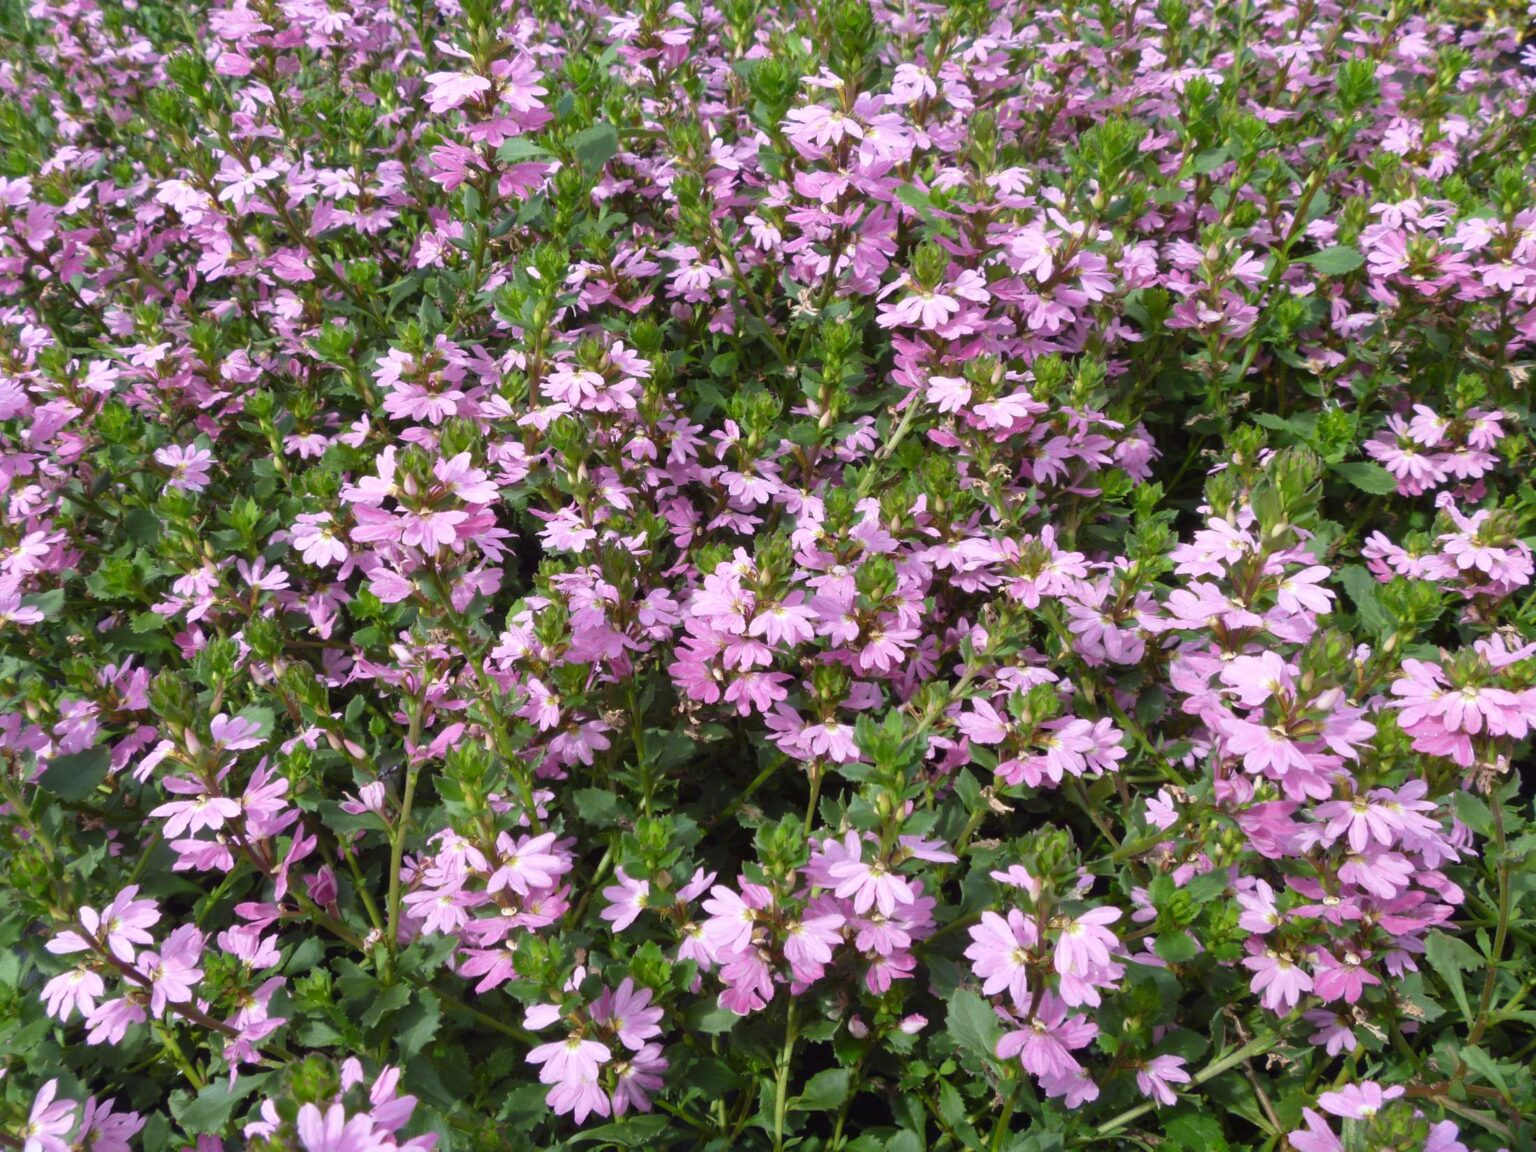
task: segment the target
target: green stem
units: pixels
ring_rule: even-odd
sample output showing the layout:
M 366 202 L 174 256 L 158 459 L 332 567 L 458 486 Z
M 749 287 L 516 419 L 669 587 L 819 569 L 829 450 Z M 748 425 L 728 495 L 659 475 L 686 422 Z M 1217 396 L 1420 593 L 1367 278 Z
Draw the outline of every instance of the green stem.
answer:
M 405 840 L 408 830 L 414 796 L 420 772 L 420 764 L 408 762 L 406 777 L 401 804 L 391 838 L 389 885 L 387 901 L 388 914 L 386 948 L 391 959 L 396 954 L 399 928 L 401 900 L 401 875 Z M 422 692 L 410 705 L 408 734 L 406 741 L 406 753 L 408 761 L 419 740 L 425 695 L 425 684 Z
M 765 784 L 789 761 L 790 757 L 780 754 L 761 770 L 753 780 L 716 816 L 706 825 L 704 834 L 708 835 L 727 821 Z
M 201 1092 L 206 1086 L 206 1081 L 197 1071 L 181 1047 L 170 1027 L 165 1025 L 158 1025 L 156 1030 L 167 1053 L 178 1066 L 196 1092 Z
M 1261 1034 L 1234 1051 L 1214 1061 L 1192 1077 L 1189 1086 L 1191 1090 L 1255 1056 L 1266 1053 L 1280 1044 L 1283 1038 L 1281 1031 L 1273 1031 Z M 1157 1107 L 1156 1101 L 1149 1101 L 1127 1109 L 1096 1128 L 1090 1138 L 1099 1139 L 1109 1135 Z
M 787 1110 L 787 1090 L 792 1057 L 797 1038 L 798 1010 L 799 1001 L 791 998 L 787 1008 L 784 1042 L 777 1064 L 775 1094 L 774 1133 L 774 1152 L 782 1152 L 784 1145 L 783 1137 Z
M 385 924 L 363 876 L 355 854 L 349 845 L 341 844 L 341 850 L 352 874 L 358 894 L 375 930 L 381 933 L 385 932 Z
M 1003 1146 L 1003 1142 L 1009 1131 L 1012 1117 L 1014 1113 L 1018 1087 L 1014 1080 L 1004 1101 L 1003 1108 L 994 1128 L 989 1147 L 992 1152 L 1000 1152 Z

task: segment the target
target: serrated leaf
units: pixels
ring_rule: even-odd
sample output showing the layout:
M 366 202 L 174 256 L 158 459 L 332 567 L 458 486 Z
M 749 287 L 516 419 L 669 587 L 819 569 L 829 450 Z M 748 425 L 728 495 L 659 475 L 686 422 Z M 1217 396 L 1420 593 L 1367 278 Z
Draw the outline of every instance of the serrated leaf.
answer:
M 396 984 L 379 988 L 376 994 L 372 996 L 362 1014 L 361 1021 L 364 1027 L 371 1028 L 387 1017 L 404 1008 L 411 998 L 411 988 L 404 984 Z
M 914 211 L 930 226 L 936 223 L 935 209 L 930 195 L 914 185 L 907 184 L 896 188 L 896 199 Z
M 134 616 L 130 626 L 133 633 L 140 635 L 163 630 L 167 626 L 168 620 L 162 614 L 152 611 L 144 611 Z
M 1481 1048 L 1473 1046 L 1463 1046 L 1460 1051 L 1460 1057 L 1467 1067 L 1477 1073 L 1484 1081 L 1497 1088 L 1507 1100 L 1511 1097 L 1510 1087 L 1501 1067 Z
M 228 1124 L 235 1105 L 243 1098 L 254 1093 L 269 1078 L 267 1074 L 242 1076 L 231 1089 L 226 1078 L 221 1077 L 208 1083 L 195 1098 L 179 1093 L 172 1095 L 170 1105 L 172 1114 L 184 1130 L 194 1135 L 220 1132 Z
M 621 803 L 618 797 L 609 789 L 589 788 L 575 790 L 573 797 L 578 814 L 583 821 L 601 827 L 608 827 L 616 823 L 621 811 Z
M 743 1018 L 711 1000 L 702 1000 L 695 1003 L 687 1014 L 688 1029 L 708 1035 L 718 1035 L 730 1032 Z
M 395 1037 L 395 1043 L 402 1063 L 411 1060 L 423 1050 L 435 1036 L 441 1023 L 441 1006 L 438 997 L 429 990 L 422 990 L 414 1001 L 402 1014 Z
M 1226 892 L 1230 885 L 1230 878 L 1227 869 L 1218 868 L 1192 878 L 1182 889 L 1193 903 L 1197 905 L 1203 904 Z
M 1440 932 L 1431 932 L 1426 940 L 1425 955 L 1429 964 L 1451 992 L 1467 1023 L 1471 1026 L 1473 1014 L 1462 976 L 1462 971 L 1475 965 L 1478 961 L 1476 954 L 1463 942 Z
M 946 1020 L 949 1033 L 962 1048 L 984 1058 L 995 1058 L 996 1047 L 1001 1031 L 997 1015 L 982 997 L 973 991 L 963 988 L 955 990 L 949 1000 Z
M 1251 417 L 1254 423 L 1258 424 L 1262 427 L 1275 431 L 1283 431 L 1302 439 L 1306 440 L 1310 438 L 1306 430 L 1295 422 L 1273 413 L 1262 412 L 1255 414 Z
M 1340 245 L 1328 248 L 1301 258 L 1300 262 L 1308 264 L 1322 274 L 1332 276 L 1346 274 L 1364 266 L 1365 258 L 1355 248 L 1345 245 Z
M 1213 1116 L 1203 1113 L 1187 1112 L 1171 1118 L 1165 1122 L 1163 1129 L 1168 1141 L 1162 1147 L 1182 1149 L 1186 1152 L 1224 1152 L 1229 1147 L 1219 1121 Z
M 1486 838 L 1494 836 L 1494 822 L 1492 814 L 1487 804 L 1473 793 L 1458 791 L 1452 795 L 1452 804 L 1457 818 L 1464 825 Z
M 123 526 L 130 539 L 142 546 L 153 544 L 158 538 L 162 530 L 162 523 L 159 516 L 149 509 L 136 508 L 128 510 L 122 519 Z
M 790 1105 L 794 1111 L 830 1111 L 839 1107 L 848 1095 L 850 1084 L 850 1072 L 844 1068 L 824 1069 L 812 1077 L 801 1092 Z
M 1171 931 L 1159 935 L 1155 941 L 1154 950 L 1159 957 L 1169 964 L 1179 964 L 1186 963 L 1196 957 L 1199 951 L 1197 944 L 1188 933 L 1181 931 Z
M 103 744 L 83 751 L 53 758 L 37 781 L 40 786 L 61 799 L 75 801 L 85 799 L 106 779 L 111 765 L 110 749 Z
M 1200 154 L 1195 158 L 1191 167 L 1194 173 L 1204 175 L 1215 171 L 1222 167 L 1228 160 L 1227 148 L 1221 147 Z
M 1373 495 L 1388 495 L 1397 492 L 1397 480 L 1381 465 L 1370 462 L 1357 461 L 1334 464 L 1330 466 L 1333 471 L 1361 490 Z
M 573 1145 L 595 1140 L 622 1148 L 639 1147 L 646 1148 L 655 1146 L 656 1142 L 673 1122 L 670 1117 L 659 1114 L 629 1116 L 621 1121 L 586 1129 L 568 1138 L 567 1143 Z
M 1007 1152 L 1058 1152 L 1066 1147 L 1063 1133 L 1054 1131 L 1035 1131 L 1021 1134 L 1007 1146 Z

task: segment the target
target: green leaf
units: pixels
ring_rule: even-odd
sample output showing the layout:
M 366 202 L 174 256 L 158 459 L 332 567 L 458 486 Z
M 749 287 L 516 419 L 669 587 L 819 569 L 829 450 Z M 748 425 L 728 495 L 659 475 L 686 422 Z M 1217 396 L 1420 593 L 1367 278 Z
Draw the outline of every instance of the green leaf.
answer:
M 617 1147 L 654 1147 L 673 1122 L 670 1117 L 660 1114 L 634 1115 L 620 1121 L 584 1130 L 568 1138 L 567 1143 L 574 1145 L 595 1140 Z
M 1494 836 L 1494 823 L 1491 811 L 1486 803 L 1472 793 L 1458 791 L 1452 795 L 1452 804 L 1458 819 L 1469 828 L 1486 838 Z
M 830 1111 L 839 1107 L 848 1095 L 850 1084 L 850 1074 L 847 1068 L 834 1068 L 821 1071 L 809 1080 L 800 1094 L 791 1104 L 791 1109 L 799 1111 Z
M 171 1112 L 181 1127 L 191 1134 L 217 1133 L 227 1126 L 235 1105 L 241 1099 L 255 1092 L 268 1078 L 269 1074 L 243 1075 L 232 1090 L 224 1077 L 209 1082 L 194 1099 L 183 1093 L 173 1093 L 170 1103 Z
M 130 627 L 135 634 L 144 634 L 163 630 L 168 624 L 168 619 L 155 611 L 146 611 L 137 614 L 133 617 Z
M 1189 1112 L 1170 1118 L 1164 1125 L 1164 1132 L 1167 1138 L 1164 1148 L 1175 1148 L 1189 1152 L 1225 1152 L 1228 1147 L 1220 1122 L 1213 1116 L 1204 1113 Z
M 1355 607 L 1360 620 L 1375 634 L 1385 633 L 1391 626 L 1391 620 L 1377 595 L 1378 581 L 1362 565 L 1346 565 L 1338 571 L 1339 578 Z
M 283 971 L 292 974 L 303 974 L 318 965 L 325 956 L 325 943 L 317 936 L 308 936 L 297 945 L 283 966 Z
M 930 195 L 914 185 L 908 184 L 897 188 L 896 197 L 901 203 L 914 210 L 928 225 L 936 224 L 935 208 Z
M 162 530 L 161 519 L 152 510 L 141 508 L 136 508 L 128 510 L 123 519 L 123 525 L 128 537 L 137 544 L 146 546 L 154 543 L 158 538 Z
M 1058 1152 L 1066 1147 L 1063 1133 L 1055 1131 L 1035 1131 L 1021 1134 L 1007 1145 L 1007 1152 Z
M 1346 274 L 1363 266 L 1365 262 L 1364 257 L 1353 247 L 1341 245 L 1331 247 L 1301 258 L 1300 262 L 1308 264 L 1324 275 L 1334 276 Z
M 621 812 L 621 804 L 619 798 L 610 790 L 590 787 L 577 790 L 572 794 L 578 814 L 583 821 L 599 827 L 610 827 L 617 823 Z
M 272 709 L 264 706 L 243 708 L 238 714 L 239 717 L 257 726 L 261 739 L 266 739 L 272 734 L 274 723 L 274 714 Z
M 1470 1027 L 1473 1019 L 1473 1013 L 1462 977 L 1462 971 L 1477 966 L 1479 959 L 1474 951 L 1464 942 L 1437 931 L 1429 934 L 1426 940 L 1426 960 L 1451 992 Z
M 1169 964 L 1179 964 L 1188 962 L 1198 955 L 1198 946 L 1188 933 L 1181 931 L 1170 931 L 1157 936 L 1154 948 L 1157 955 Z
M 598 123 L 574 135 L 570 141 L 571 147 L 582 166 L 589 174 L 595 175 L 617 154 L 619 146 L 618 136 L 614 127 L 607 123 Z
M 62 799 L 76 801 L 86 798 L 106 779 L 111 764 L 110 749 L 103 744 L 84 751 L 53 758 L 38 780 L 40 786 Z
M 411 988 L 403 983 L 381 987 L 369 1001 L 361 1017 L 362 1025 L 369 1028 L 403 1008 L 411 999 Z
M 982 997 L 973 991 L 961 988 L 952 993 L 948 1003 L 947 1027 L 950 1034 L 962 1048 L 986 1059 L 995 1058 L 996 1047 L 1001 1031 L 997 1015 Z
M 395 1036 L 401 1063 L 411 1060 L 423 1050 L 436 1035 L 441 1021 L 441 1006 L 438 997 L 430 991 L 422 990 L 415 1001 L 403 1012 Z
M 1397 492 L 1397 482 L 1390 472 L 1380 465 L 1370 462 L 1349 462 L 1330 465 L 1332 470 L 1361 490 L 1374 495 L 1389 495 Z
M 721 1035 L 729 1032 L 741 1021 L 741 1017 L 720 1006 L 713 1000 L 699 1000 L 691 1007 L 687 1014 L 688 1029 L 708 1035 Z
M 498 159 L 504 163 L 512 164 L 549 156 L 548 150 L 526 138 L 514 137 L 499 146 L 496 154 Z
M 1187 894 L 1191 901 L 1197 905 L 1204 904 L 1226 892 L 1230 884 L 1228 870 L 1224 868 L 1216 868 L 1209 872 L 1203 873 L 1191 879 L 1182 890 Z
M 1262 412 L 1252 415 L 1253 422 L 1273 431 L 1282 431 L 1290 434 L 1304 441 L 1309 441 L 1311 437 L 1307 430 L 1296 422 L 1272 413 Z
M 1224 147 L 1204 152 L 1195 157 L 1192 167 L 1194 173 L 1204 175 L 1215 171 L 1222 167 L 1229 159 L 1227 151 Z
M 1507 1101 L 1511 1096 L 1509 1084 L 1502 1070 L 1484 1050 L 1474 1046 L 1464 1046 L 1460 1051 L 1461 1058 L 1468 1068 L 1476 1072 L 1484 1081 L 1497 1088 Z

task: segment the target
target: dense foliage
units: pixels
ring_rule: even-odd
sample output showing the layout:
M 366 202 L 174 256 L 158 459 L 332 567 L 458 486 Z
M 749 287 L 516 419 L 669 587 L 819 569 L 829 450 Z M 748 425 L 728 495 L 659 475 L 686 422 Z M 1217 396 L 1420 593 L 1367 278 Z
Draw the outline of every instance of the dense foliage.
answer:
M 1536 722 L 1532 364 L 1536 357 L 1536 50 L 1519 41 L 1526 13 L 1392 0 L 644 1 L 627 10 L 580 0 L 0 0 L 0 1146 L 39 1152 L 565 1148 L 876 1151 L 1532 1149 L 1536 1107 L 1536 822 L 1519 774 Z

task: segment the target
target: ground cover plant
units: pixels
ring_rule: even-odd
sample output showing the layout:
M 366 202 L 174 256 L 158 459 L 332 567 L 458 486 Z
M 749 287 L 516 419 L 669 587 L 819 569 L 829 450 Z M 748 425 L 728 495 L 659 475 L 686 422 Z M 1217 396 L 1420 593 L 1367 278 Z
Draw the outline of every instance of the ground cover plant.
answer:
M 1536 704 L 1531 368 L 1536 355 L 1536 60 L 1520 7 L 1268 0 L 645 2 L 0 0 L 0 1147 L 42 1152 L 190 1149 L 800 1149 L 804 1152 L 1531 1149 L 1536 1128 L 1536 832 L 1528 774 Z

